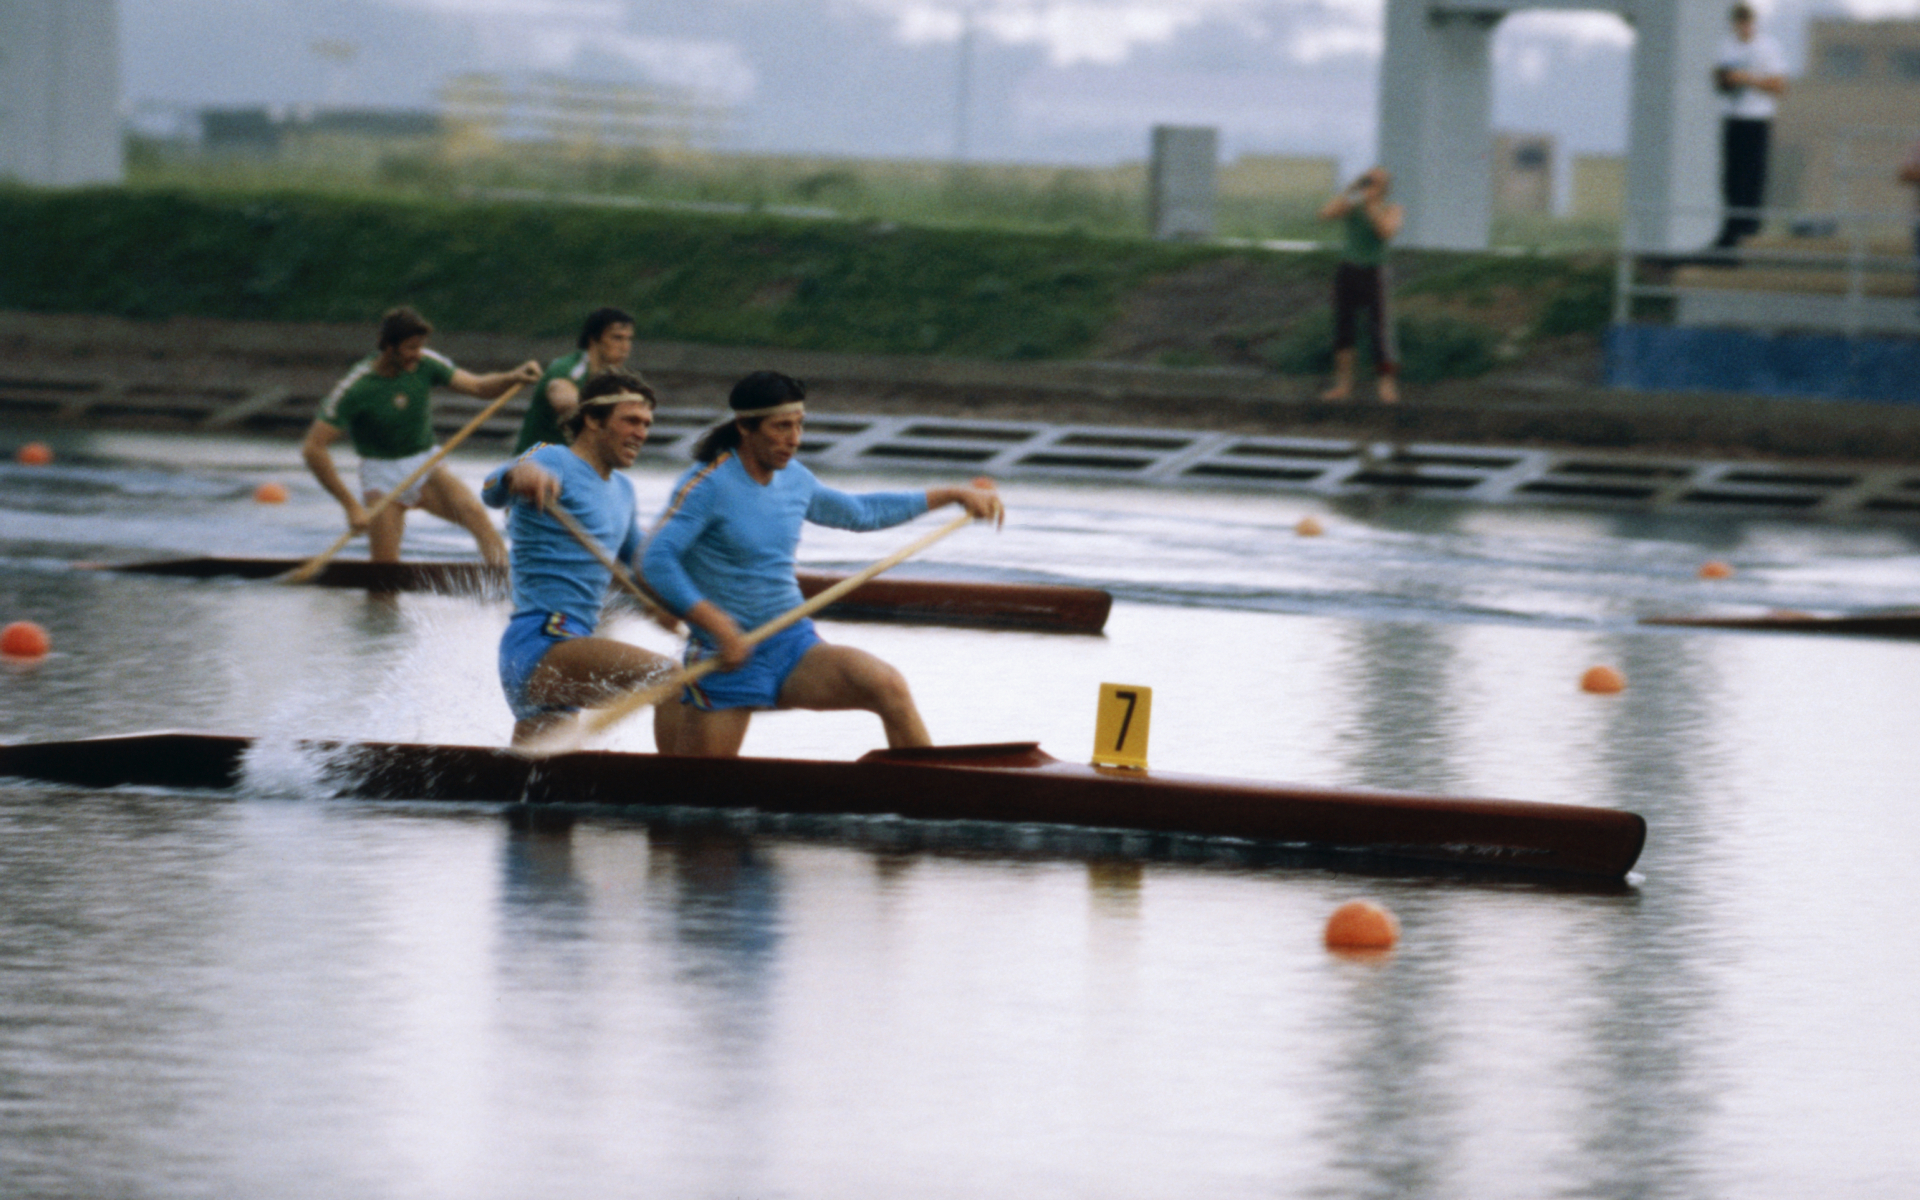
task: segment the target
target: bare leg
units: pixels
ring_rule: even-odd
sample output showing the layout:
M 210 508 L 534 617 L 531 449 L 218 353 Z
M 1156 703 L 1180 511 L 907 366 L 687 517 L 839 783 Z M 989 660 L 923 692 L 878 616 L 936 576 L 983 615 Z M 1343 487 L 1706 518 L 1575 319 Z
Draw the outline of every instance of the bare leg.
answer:
M 517 747 L 525 745 L 567 724 L 577 722 L 578 713 L 551 713 L 517 721 L 512 734 L 511 745 Z
M 869 653 L 854 648 L 823 643 L 810 648 L 786 680 L 779 695 L 779 707 L 824 711 L 861 710 L 874 712 L 881 720 L 890 748 L 926 746 L 933 744 L 903 676 L 893 667 Z
M 673 721 L 675 728 L 675 754 L 704 757 L 729 758 L 738 756 L 750 723 L 752 710 L 743 708 L 725 709 L 710 712 L 683 705 L 676 705 L 681 711 Z M 656 715 L 656 732 L 659 727 Z
M 1390 373 L 1381 373 L 1377 379 L 1377 392 L 1380 402 L 1388 404 L 1396 403 L 1399 399 L 1396 376 Z
M 508 565 L 508 554 L 504 541 L 477 497 L 442 465 L 430 473 L 422 489 L 420 507 L 432 515 L 466 528 L 473 536 L 484 560 L 490 566 L 504 570 Z
M 1355 362 L 1355 349 L 1349 348 L 1335 350 L 1333 355 L 1335 372 L 1334 385 L 1321 395 L 1322 401 L 1342 401 L 1350 398 L 1352 387 Z
M 404 534 L 406 507 L 395 501 L 374 517 L 368 529 L 370 560 L 377 562 L 398 562 Z M 363 494 L 363 503 L 370 506 L 378 502 L 385 493 L 369 490 Z
M 677 699 L 666 700 L 654 707 L 654 735 L 658 752 L 664 754 L 678 754 L 685 711 L 689 708 Z
M 547 651 L 530 677 L 526 691 L 528 699 L 537 704 L 576 707 L 587 707 L 602 703 L 616 695 L 650 683 L 674 669 L 672 660 L 640 647 L 603 637 L 581 637 L 558 642 Z M 572 714 L 544 714 L 517 722 L 514 733 L 514 746 L 555 727 L 563 720 L 572 720 Z

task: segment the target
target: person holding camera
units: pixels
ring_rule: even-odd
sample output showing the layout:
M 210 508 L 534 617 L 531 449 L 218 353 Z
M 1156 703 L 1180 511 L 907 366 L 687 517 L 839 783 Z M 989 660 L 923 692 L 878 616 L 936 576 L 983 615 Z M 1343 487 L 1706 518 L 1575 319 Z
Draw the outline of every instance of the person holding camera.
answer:
M 1358 325 L 1362 312 L 1368 313 L 1378 398 L 1383 403 L 1398 402 L 1398 365 L 1391 314 L 1386 256 L 1387 246 L 1403 225 L 1404 214 L 1400 205 L 1387 201 L 1391 178 L 1385 169 L 1376 166 L 1363 173 L 1353 184 L 1327 202 L 1318 215 L 1324 220 L 1343 222 L 1344 242 L 1333 285 L 1335 381 L 1321 397 L 1327 401 L 1345 401 L 1352 396 Z

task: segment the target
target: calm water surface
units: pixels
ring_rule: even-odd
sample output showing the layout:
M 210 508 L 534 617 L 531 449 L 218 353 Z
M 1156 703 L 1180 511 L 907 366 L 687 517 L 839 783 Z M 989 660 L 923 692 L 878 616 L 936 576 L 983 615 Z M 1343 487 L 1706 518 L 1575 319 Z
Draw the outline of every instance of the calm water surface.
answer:
M 0 620 L 37 619 L 56 640 L 47 661 L 0 667 L 0 737 L 15 741 L 180 726 L 261 736 L 240 796 L 0 785 L 0 1195 L 12 1197 L 1294 1197 L 1909 1197 L 1920 1193 L 1920 901 L 1913 643 L 1661 630 L 1635 625 L 1652 612 L 1896 607 L 1920 599 L 1920 548 L 1899 530 L 1428 506 L 1333 509 L 1307 499 L 1091 488 L 1012 486 L 1006 531 L 966 530 L 928 552 L 927 573 L 1097 583 L 1121 598 L 1102 639 L 842 623 L 822 627 L 903 667 L 941 741 L 1036 739 L 1062 759 L 1088 754 L 1099 682 L 1153 686 L 1155 768 L 1318 784 L 1375 785 L 1631 808 L 1650 820 L 1650 843 L 1630 886 L 1613 892 L 1314 865 L 1252 865 L 1230 844 L 1118 859 L 1034 831 L 987 843 L 877 820 L 775 835 L 744 821 L 687 826 L 607 817 L 519 832 L 488 807 L 376 805 L 329 799 L 289 743 L 310 734 L 502 744 L 510 722 L 492 670 L 504 602 L 101 575 L 70 563 L 176 554 L 308 554 L 338 534 L 337 512 L 280 443 L 102 435 L 64 445 L 52 468 L 0 467 Z M 850 759 L 879 742 L 869 716 L 758 717 L 748 752 Z M 1363 894 L 1393 907 L 1406 933 L 1390 958 L 1346 961 L 1318 944 L 1328 911 Z M 887 554 L 919 530 L 807 535 L 808 564 L 847 569 Z M 464 534 L 416 516 L 409 553 L 471 556 Z M 1597 661 L 1625 671 L 1625 695 L 1586 696 L 1576 679 Z M 633 473 L 650 516 L 673 474 L 656 465 Z M 622 617 L 616 633 L 666 651 L 666 635 Z M 267 478 L 293 487 L 285 507 L 250 501 Z M 1733 580 L 1698 581 L 1705 558 L 1733 561 Z M 1329 533 L 1302 540 L 1291 526 L 1311 511 Z M 641 722 L 608 744 L 650 748 Z

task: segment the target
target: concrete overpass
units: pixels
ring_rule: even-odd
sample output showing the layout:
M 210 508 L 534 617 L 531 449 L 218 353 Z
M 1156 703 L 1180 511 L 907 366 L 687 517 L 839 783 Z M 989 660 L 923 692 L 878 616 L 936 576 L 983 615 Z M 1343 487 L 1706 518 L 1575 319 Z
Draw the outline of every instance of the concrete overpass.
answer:
M 1726 34 L 1728 0 L 1388 0 L 1386 42 L 1381 71 L 1380 160 L 1395 175 L 1395 195 L 1408 211 L 1401 245 L 1448 249 L 1485 249 L 1491 216 L 1491 39 L 1500 21 L 1513 12 L 1544 9 L 1612 12 L 1634 28 L 1626 198 L 1626 244 L 1635 249 L 1681 251 L 1699 248 L 1710 241 L 1718 224 L 1719 110 L 1709 79 L 1717 47 Z

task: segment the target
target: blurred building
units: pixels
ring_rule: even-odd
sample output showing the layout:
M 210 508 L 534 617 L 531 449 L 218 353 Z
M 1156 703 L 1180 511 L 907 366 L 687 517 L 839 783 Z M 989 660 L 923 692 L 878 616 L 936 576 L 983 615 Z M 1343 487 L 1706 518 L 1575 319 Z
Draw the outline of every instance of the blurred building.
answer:
M 1553 213 L 1555 141 L 1551 135 L 1503 133 L 1494 137 L 1492 158 L 1493 213 L 1498 216 L 1532 215 L 1547 216 Z
M 1806 70 L 1781 99 L 1774 125 L 1775 156 L 1767 199 L 1768 206 L 1805 210 L 1801 224 L 1823 225 L 1847 214 L 1907 214 L 1913 205 L 1912 187 L 1898 182 L 1894 176 L 1920 133 L 1920 19 L 1861 21 L 1818 18 L 1809 22 Z
M 1613 221 L 1621 219 L 1625 210 L 1626 159 L 1620 155 L 1575 155 L 1570 162 L 1570 191 L 1568 215 L 1576 219 Z
M 120 181 L 124 166 L 120 112 L 120 82 L 117 13 L 115 0 L 5 0 L 0 5 L 0 177 L 54 187 Z
M 514 144 L 538 143 L 589 153 L 611 150 L 680 150 L 716 148 L 730 140 L 738 115 L 732 107 L 686 92 L 662 87 L 601 83 L 551 76 L 515 78 L 491 74 L 468 74 L 452 78 L 438 93 L 445 121 L 448 154 L 456 159 L 488 156 Z
M 1224 199 L 1253 199 L 1299 197 L 1322 199 L 1334 193 L 1339 187 L 1339 160 L 1332 156 L 1248 155 L 1241 156 L 1220 168 L 1218 178 L 1219 195 Z

